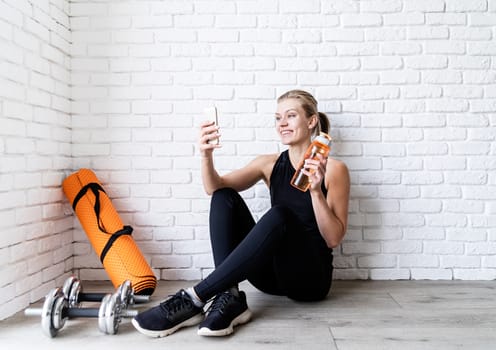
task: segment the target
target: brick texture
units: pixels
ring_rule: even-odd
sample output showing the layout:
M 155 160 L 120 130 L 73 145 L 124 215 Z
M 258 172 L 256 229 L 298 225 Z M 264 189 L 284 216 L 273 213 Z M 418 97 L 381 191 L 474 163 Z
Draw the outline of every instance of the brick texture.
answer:
M 318 97 L 320 109 L 331 117 L 333 144 L 332 157 L 346 161 L 352 176 L 349 229 L 344 241 L 335 251 L 336 279 L 495 279 L 496 181 L 496 120 L 495 5 L 493 0 L 245 1 L 0 0 L 0 257 L 0 320 L 41 298 L 74 271 L 84 279 L 108 279 L 61 191 L 61 182 L 70 172 L 86 166 L 95 170 L 125 221 L 134 227 L 134 236 L 158 277 L 165 279 L 201 279 L 213 269 L 208 238 L 208 199 L 201 186 L 196 136 L 204 106 L 218 105 L 224 147 L 215 154 L 220 173 L 242 166 L 258 154 L 282 150 L 272 126 L 276 96 L 291 88 L 304 88 Z M 262 183 L 242 194 L 258 219 L 268 208 L 268 192 Z

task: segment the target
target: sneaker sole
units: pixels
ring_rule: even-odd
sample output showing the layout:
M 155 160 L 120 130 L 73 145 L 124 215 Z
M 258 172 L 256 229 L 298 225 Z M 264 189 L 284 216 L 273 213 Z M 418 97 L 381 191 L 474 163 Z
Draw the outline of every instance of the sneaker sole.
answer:
M 138 322 L 134 319 L 132 319 L 132 323 L 135 328 L 141 333 L 148 336 L 157 338 L 161 337 L 165 337 L 175 332 L 183 327 L 191 326 L 199 324 L 204 318 L 202 314 L 198 314 L 169 329 L 161 330 L 152 330 L 146 329 L 141 327 Z
M 234 333 L 234 327 L 248 322 L 251 319 L 252 315 L 251 311 L 248 309 L 241 314 L 235 318 L 227 328 L 218 330 L 212 330 L 208 328 L 203 327 L 198 330 L 197 334 L 203 336 L 225 336 Z

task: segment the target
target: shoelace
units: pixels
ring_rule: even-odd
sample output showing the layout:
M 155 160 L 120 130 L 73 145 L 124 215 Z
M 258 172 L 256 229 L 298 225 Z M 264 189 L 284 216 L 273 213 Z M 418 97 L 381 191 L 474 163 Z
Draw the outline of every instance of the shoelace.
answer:
M 229 300 L 233 298 L 235 296 L 234 295 L 228 292 L 224 292 L 218 295 L 217 295 L 208 309 L 207 313 L 218 311 L 223 314 L 223 311 L 224 307 L 228 304 Z
M 168 314 L 173 314 L 180 310 L 184 308 L 190 308 L 193 304 L 191 300 L 186 297 L 186 293 L 182 291 L 181 291 L 173 295 L 169 295 L 169 298 L 161 303 L 160 302 L 160 307 Z

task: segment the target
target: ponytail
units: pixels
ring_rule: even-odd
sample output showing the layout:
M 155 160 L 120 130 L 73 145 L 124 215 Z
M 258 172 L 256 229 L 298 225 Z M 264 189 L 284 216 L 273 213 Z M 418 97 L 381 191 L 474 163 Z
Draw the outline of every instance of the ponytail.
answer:
M 328 118 L 326 114 L 322 112 L 318 112 L 319 124 L 320 128 L 319 132 L 323 132 L 327 134 L 329 133 L 330 125 L 329 119 Z

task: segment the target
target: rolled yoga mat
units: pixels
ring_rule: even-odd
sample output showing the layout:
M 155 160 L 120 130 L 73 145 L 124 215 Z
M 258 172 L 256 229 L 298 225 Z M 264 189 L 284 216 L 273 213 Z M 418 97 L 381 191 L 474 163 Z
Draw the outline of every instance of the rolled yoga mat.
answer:
M 131 235 L 133 228 L 123 224 L 120 217 L 93 171 L 83 168 L 67 177 L 62 184 L 63 190 L 80 222 L 90 242 L 101 261 L 115 288 L 122 284 L 126 280 L 130 279 L 135 295 L 151 295 L 156 288 L 157 280 L 154 274 L 139 248 Z

